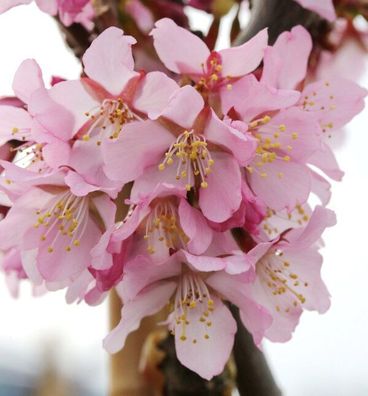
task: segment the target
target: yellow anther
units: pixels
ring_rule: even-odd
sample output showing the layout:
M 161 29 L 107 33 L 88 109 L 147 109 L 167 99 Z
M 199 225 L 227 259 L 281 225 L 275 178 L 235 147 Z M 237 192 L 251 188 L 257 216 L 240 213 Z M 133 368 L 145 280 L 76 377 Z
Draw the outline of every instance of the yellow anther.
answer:
M 286 129 L 286 125 L 284 124 L 280 124 L 279 126 L 279 130 L 282 132 L 284 132 Z
M 187 337 L 183 335 L 180 337 L 181 342 L 182 341 L 186 341 L 187 339 Z
M 48 247 L 47 251 L 49 252 L 47 253 L 51 253 L 55 250 L 51 247 L 52 246 Z
M 190 184 L 186 184 L 185 187 L 186 191 L 188 191 L 188 193 L 191 189 L 191 185 Z
M 191 301 L 189 307 L 193 309 L 194 308 L 196 308 L 196 304 L 197 305 L 195 301 Z
M 73 245 L 77 247 L 80 246 L 80 242 L 77 238 L 75 241 L 74 239 Z
M 293 131 L 292 135 L 291 135 L 293 140 L 296 140 L 298 137 L 298 133 L 294 132 Z
M 19 129 L 17 127 L 13 127 L 15 128 L 12 128 L 12 133 L 13 135 L 17 133 L 18 131 L 19 133 Z
M 158 168 L 161 172 L 162 171 L 165 169 L 165 166 L 162 162 L 161 164 L 159 164 Z
M 88 135 L 83 135 L 82 140 L 85 141 L 89 141 L 90 140 L 90 136 Z
M 289 162 L 290 161 L 290 157 L 286 155 L 286 156 L 283 157 L 283 159 L 285 162 Z
M 201 187 L 205 189 L 206 188 L 208 187 L 208 183 L 206 181 L 202 181 L 201 183 Z
M 231 91 L 233 86 L 232 84 L 227 84 L 226 87 L 228 91 Z
M 71 251 L 71 247 L 70 246 L 66 246 L 65 249 L 65 251 L 70 252 Z

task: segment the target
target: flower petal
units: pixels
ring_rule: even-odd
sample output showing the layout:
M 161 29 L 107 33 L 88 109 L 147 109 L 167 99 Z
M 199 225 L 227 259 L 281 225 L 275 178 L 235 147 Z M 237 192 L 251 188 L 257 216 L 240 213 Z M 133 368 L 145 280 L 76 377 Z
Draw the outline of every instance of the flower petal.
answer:
M 311 37 L 307 30 L 301 26 L 296 26 L 289 32 L 285 32 L 280 35 L 274 45 L 266 50 L 264 61 L 264 65 L 261 82 L 278 89 L 293 89 L 305 78 L 307 71 L 309 56 L 312 49 L 312 42 Z
M 204 131 L 205 137 L 211 142 L 224 147 L 231 152 L 241 165 L 246 166 L 254 155 L 257 145 L 257 141 L 250 136 L 245 134 L 220 120 L 211 108 L 211 115 Z
M 154 40 L 154 46 L 161 60 L 168 69 L 176 73 L 185 74 L 202 74 L 204 65 L 210 53 L 210 51 L 202 40 L 187 30 L 178 26 L 171 19 L 165 18 L 156 22 L 155 27 L 151 33 Z
M 150 72 L 141 81 L 135 95 L 133 106 L 138 110 L 147 114 L 150 119 L 157 119 L 167 105 L 172 94 L 180 88 L 177 83 L 162 72 Z
M 180 220 L 180 224 L 185 234 L 189 237 L 190 241 L 188 243 L 188 250 L 192 253 L 197 254 L 201 254 L 205 252 L 210 244 L 212 240 L 212 229 L 208 225 L 205 219 L 199 210 L 194 208 L 190 206 L 186 199 L 181 199 L 178 210 Z
M 237 77 L 245 75 L 251 72 L 258 67 L 262 60 L 266 46 L 267 48 L 268 36 L 267 29 L 264 29 L 248 41 L 241 45 L 240 46 L 224 49 L 219 52 L 221 56 L 222 64 L 222 74 L 226 76 Z
M 131 46 L 137 42 L 133 37 L 124 35 L 124 33 L 121 29 L 114 27 L 110 27 L 105 30 L 93 41 L 91 45 L 86 51 L 83 57 L 83 61 L 85 73 L 93 80 L 97 82 L 113 95 L 118 95 L 122 92 L 128 81 L 139 74 L 133 71 L 134 67 L 134 60 L 132 54 Z
M 300 96 L 299 92 L 291 90 L 278 90 L 272 87 L 270 87 L 258 81 L 254 75 L 249 75 L 242 78 L 233 84 L 231 89 L 226 89 L 221 90 L 222 109 L 225 114 L 233 107 L 237 111 L 244 121 L 250 121 L 258 115 L 291 106 L 299 100 Z
M 40 88 L 44 88 L 44 84 L 42 76 L 42 72 L 37 62 L 33 59 L 27 59 L 21 63 L 14 77 L 13 84 L 13 89 L 17 97 L 21 99 L 24 103 L 28 104 L 30 100 L 32 94 Z
M 125 126 L 123 131 L 117 140 L 107 142 L 102 147 L 102 151 L 105 161 L 105 171 L 107 176 L 114 180 L 118 180 L 125 183 L 133 180 L 143 173 L 146 168 L 155 164 L 158 166 L 160 160 L 175 138 L 171 133 L 157 122 L 147 120 L 145 121 L 131 122 Z
M 215 162 L 212 172 L 208 175 L 207 180 L 208 187 L 200 190 L 199 204 L 202 211 L 206 218 L 212 221 L 220 223 L 226 221 L 236 212 L 240 205 L 242 199 L 241 188 L 241 175 L 239 166 L 236 160 L 226 153 L 220 152 L 215 152 L 211 154 Z
M 115 353 L 124 347 L 127 336 L 139 327 L 141 321 L 144 317 L 152 315 L 161 310 L 168 302 L 176 287 L 176 282 L 161 282 L 146 290 L 139 294 L 135 299 L 124 304 L 121 314 L 122 318 L 120 322 L 103 341 L 104 347 L 109 353 Z
M 210 313 L 211 325 L 204 325 L 200 320 L 203 313 L 199 308 L 189 309 L 187 312 L 187 320 L 189 324 L 185 326 L 185 340 L 180 327 L 176 325 L 175 334 L 175 343 L 177 356 L 180 362 L 186 367 L 195 372 L 203 378 L 209 380 L 214 376 L 220 374 L 228 360 L 233 346 L 235 333 L 237 328 L 236 323 L 229 310 L 218 298 L 213 297 L 214 305 L 214 310 Z

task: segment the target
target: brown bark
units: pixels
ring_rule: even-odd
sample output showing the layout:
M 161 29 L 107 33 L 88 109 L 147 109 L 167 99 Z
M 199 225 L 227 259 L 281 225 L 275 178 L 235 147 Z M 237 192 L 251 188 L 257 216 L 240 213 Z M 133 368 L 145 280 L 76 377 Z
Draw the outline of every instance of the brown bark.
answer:
M 235 338 L 235 342 L 233 351 L 235 362 L 237 369 L 237 375 L 236 380 L 238 390 L 241 396 L 281 396 L 281 392 L 278 387 L 273 377 L 264 355 L 255 345 L 252 337 L 242 324 L 238 309 L 232 305 L 231 310 L 237 322 L 238 328 Z
M 128 336 L 124 349 L 117 353 L 111 356 L 110 363 L 110 378 L 109 382 L 110 386 L 109 392 L 109 396 L 152 396 L 151 386 L 146 381 L 143 375 L 139 370 L 139 362 L 143 345 L 147 337 L 156 323 L 156 317 L 144 319 L 139 329 Z M 110 328 L 114 328 L 119 323 L 121 316 L 121 300 L 114 289 L 110 294 Z

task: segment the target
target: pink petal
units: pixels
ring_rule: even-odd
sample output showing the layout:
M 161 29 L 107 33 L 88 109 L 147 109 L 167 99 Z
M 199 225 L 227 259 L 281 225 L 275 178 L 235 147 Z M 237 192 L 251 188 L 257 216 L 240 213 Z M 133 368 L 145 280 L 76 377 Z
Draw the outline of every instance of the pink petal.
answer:
M 73 115 L 73 122 L 70 127 L 73 134 L 76 134 L 83 125 L 87 123 L 91 119 L 85 113 L 91 112 L 100 106 L 100 102 L 90 94 L 88 85 L 84 83 L 84 80 L 70 80 L 68 81 L 62 81 L 51 88 L 48 92 L 51 99 L 56 103 L 60 105 L 67 110 Z
M 149 118 L 154 119 L 158 118 L 168 104 L 173 93 L 179 89 L 179 87 L 176 82 L 161 72 L 150 72 L 141 81 L 135 95 L 133 106 L 138 110 L 147 114 Z
M 65 177 L 65 183 L 69 186 L 71 191 L 74 195 L 82 197 L 87 195 L 91 192 L 96 191 L 98 191 L 98 187 L 90 184 L 85 181 L 82 176 L 81 177 L 78 173 L 71 171 L 69 171 L 67 175 Z
M 275 210 L 280 210 L 286 208 L 291 210 L 298 204 L 303 204 L 307 199 L 311 190 L 311 175 L 309 169 L 304 165 L 292 161 L 287 162 L 282 159 L 277 159 L 273 162 L 264 164 L 259 170 L 255 168 L 253 172 L 248 174 L 248 179 L 250 187 L 257 196 L 264 201 L 266 205 Z
M 33 229 L 33 226 L 37 220 L 35 213 L 37 209 L 51 199 L 52 195 L 47 193 L 42 190 L 37 188 L 34 188 L 29 190 L 26 194 L 22 195 L 9 210 L 5 218 L 0 221 L 0 249 L 6 250 L 16 246 L 21 246 L 23 236 L 28 229 Z
M 206 272 L 218 271 L 226 269 L 226 262 L 225 258 L 200 255 L 193 255 L 183 250 L 181 252 L 186 262 L 190 264 L 191 268 L 197 271 Z
M 204 131 L 205 138 L 211 142 L 224 147 L 232 153 L 239 163 L 241 165 L 246 166 L 254 155 L 257 145 L 257 141 L 250 136 L 229 125 L 226 124 L 218 118 L 214 111 L 211 108 L 211 115 Z
M 301 285 L 298 290 L 305 297 L 305 301 L 303 307 L 309 310 L 315 310 L 322 314 L 328 310 L 330 306 L 330 295 L 321 277 L 322 256 L 317 251 L 312 249 L 295 250 L 284 249 L 285 258 L 290 264 L 290 271 L 297 275 Z
M 17 97 L 21 99 L 24 103 L 28 104 L 30 100 L 32 94 L 40 88 L 44 88 L 44 84 L 42 76 L 42 72 L 37 62 L 33 59 L 27 59 L 21 63 L 14 77 L 13 84 L 13 89 Z
M 224 113 L 226 113 L 233 107 L 239 114 L 244 121 L 250 121 L 258 115 L 291 106 L 297 102 L 300 97 L 300 92 L 289 90 L 278 90 L 272 87 L 267 86 L 258 81 L 254 75 L 248 75 L 235 82 L 230 90 L 225 88 L 221 92 L 222 108 Z
M 310 10 L 315 12 L 324 18 L 331 22 L 332 22 L 337 18 L 332 0 L 294 0 L 298 3 L 303 7 Z
M 207 179 L 208 187 L 200 190 L 199 204 L 203 214 L 209 220 L 220 223 L 226 221 L 236 212 L 240 205 L 242 199 L 241 190 L 241 177 L 239 165 L 236 160 L 226 153 L 218 152 L 213 152 L 212 156 L 215 162 L 213 167 L 213 171 L 208 175 Z
M 212 230 L 208 225 L 205 219 L 199 210 L 189 205 L 185 199 L 181 199 L 178 210 L 180 220 L 180 224 L 184 232 L 189 238 L 190 240 L 187 245 L 190 252 L 196 254 L 201 254 L 205 252 L 210 244 L 212 240 Z
M 314 118 L 302 111 L 296 107 L 292 107 L 288 109 L 282 110 L 271 119 L 269 123 L 258 128 L 258 132 L 264 140 L 268 138 L 273 142 L 281 143 L 279 149 L 283 154 L 300 162 L 308 162 L 309 158 L 322 148 L 321 139 L 321 128 Z
M 0 14 L 3 13 L 12 8 L 19 5 L 29 4 L 33 1 L 31 0 L 2 0 L 0 6 Z
M 308 159 L 308 163 L 317 167 L 322 170 L 325 174 L 334 180 L 341 181 L 343 177 L 344 172 L 340 169 L 334 154 L 330 147 L 326 144 L 324 144 L 319 151 L 315 153 Z
M 364 99 L 367 95 L 367 90 L 359 86 L 353 82 L 342 78 L 334 78 L 315 82 L 307 85 L 303 91 L 300 102 L 300 106 L 305 110 L 315 115 L 322 127 L 324 132 L 327 134 L 332 130 L 340 128 L 347 123 L 364 108 Z
M 144 33 L 148 33 L 154 26 L 154 19 L 152 14 L 148 7 L 142 4 L 141 0 L 129 0 L 125 5 L 124 11 L 132 17 L 140 30 Z
M 188 129 L 192 128 L 193 124 L 201 110 L 202 110 L 204 106 L 204 102 L 202 97 L 192 86 L 186 85 L 173 93 L 166 108 L 161 112 L 160 116 L 167 118 L 172 121 L 181 126 Z
M 30 139 L 30 128 L 32 124 L 32 119 L 28 112 L 23 109 L 11 106 L 1 105 L 0 108 L 0 146 L 10 140 L 14 140 L 25 141 Z
M 267 29 L 262 29 L 258 34 L 248 41 L 240 46 L 230 48 L 219 51 L 222 62 L 222 74 L 226 76 L 237 77 L 245 75 L 251 72 L 258 67 L 262 60 L 264 55 L 264 51 L 267 47 L 268 37 Z
M 58 5 L 57 0 L 36 0 L 36 3 L 39 8 L 44 12 L 50 15 L 56 15 L 58 10 Z
M 120 296 L 122 297 L 123 301 L 127 301 L 134 300 L 141 291 L 151 285 L 159 281 L 175 277 L 181 273 L 182 263 L 178 259 L 182 256 L 181 252 L 173 255 L 165 262 L 159 265 L 155 265 L 152 261 L 150 256 L 137 256 L 133 259 L 127 262 L 124 269 L 125 274 L 117 289 Z
M 143 173 L 146 168 L 155 164 L 158 166 L 166 151 L 174 140 L 174 136 L 157 122 L 147 120 L 145 121 L 131 122 L 124 127 L 123 132 L 116 141 L 109 141 L 104 144 L 102 148 L 103 155 L 106 163 L 105 168 L 106 175 L 113 180 L 118 180 L 125 183 L 133 180 Z
M 124 304 L 121 314 L 122 318 L 120 322 L 104 340 L 104 348 L 110 353 L 115 353 L 124 347 L 127 336 L 139 327 L 141 321 L 144 317 L 152 315 L 161 310 L 168 302 L 176 287 L 176 283 L 172 282 L 162 282 L 146 290 L 140 294 L 133 300 Z
M 154 40 L 154 46 L 161 60 L 168 69 L 176 73 L 185 74 L 202 74 L 204 65 L 210 53 L 210 51 L 202 40 L 187 30 L 178 26 L 171 19 L 165 18 L 156 22 L 155 27 L 151 33 Z
M 247 284 L 241 281 L 238 276 L 233 276 L 219 272 L 210 276 L 206 281 L 209 286 L 224 296 L 228 300 L 239 308 L 242 321 L 247 329 L 252 335 L 255 343 L 259 345 L 263 338 L 267 329 L 271 326 L 272 318 L 266 309 L 248 297 L 249 292 Z
M 141 198 L 150 194 L 160 185 L 167 184 L 174 186 L 182 191 L 185 189 L 185 183 L 184 179 L 177 180 L 176 175 L 177 171 L 175 166 L 168 166 L 162 171 L 158 170 L 158 166 L 154 165 L 146 169 L 143 174 L 136 179 L 133 185 L 131 193 L 131 201 L 139 201 Z
M 302 228 L 294 229 L 289 232 L 287 236 L 288 243 L 294 248 L 304 249 L 309 247 L 318 241 L 326 228 L 336 225 L 336 217 L 335 213 L 331 210 L 317 205 L 306 227 Z M 282 246 L 282 242 L 278 245 Z
M 213 297 L 214 305 L 214 309 L 210 316 L 211 322 L 211 326 L 206 328 L 200 320 L 203 313 L 199 308 L 189 309 L 187 312 L 187 319 L 189 323 L 185 328 L 185 335 L 186 339 L 183 342 L 181 327 L 177 325 L 175 331 L 175 342 L 177 357 L 182 364 L 202 377 L 208 380 L 222 372 L 229 358 L 234 342 L 234 338 L 237 328 L 236 323 L 229 310 L 218 298 Z M 208 338 L 204 338 L 207 334 Z
M 73 130 L 74 124 L 74 118 L 72 113 L 71 113 L 61 105 L 54 100 L 50 95 L 51 91 L 41 88 L 32 94 L 28 109 L 30 113 L 34 116 L 37 122 L 45 129 L 47 133 L 60 139 L 66 141 L 72 138 L 75 131 Z M 53 89 L 59 87 L 62 83 L 56 85 Z
M 80 246 L 72 248 L 72 251 L 66 252 L 66 247 L 70 245 L 70 237 L 59 234 L 53 242 L 55 236 L 52 232 L 44 242 L 39 242 L 39 249 L 37 259 L 38 269 L 46 281 L 64 281 L 76 276 L 90 265 L 90 251 L 96 244 L 101 234 L 100 230 L 94 222 L 89 218 L 84 232 L 80 239 Z M 50 254 L 47 248 L 52 244 L 54 251 Z M 27 233 L 26 238 L 30 239 L 32 237 Z
M 85 73 L 93 80 L 97 82 L 101 85 L 109 92 L 114 95 L 120 95 L 128 81 L 134 77 L 138 76 L 138 73 L 134 72 L 134 61 L 132 54 L 131 46 L 137 42 L 132 36 L 125 36 L 121 29 L 114 27 L 109 27 L 100 34 L 92 43 L 83 56 L 83 61 Z
M 273 87 L 280 89 L 294 89 L 306 76 L 309 57 L 312 47 L 312 42 L 311 37 L 307 30 L 301 26 L 296 26 L 289 32 L 285 32 L 280 35 L 274 45 L 266 50 L 264 61 L 264 65 L 261 82 Z
M 321 176 L 317 173 L 313 171 L 311 172 L 312 176 L 312 184 L 311 189 L 312 193 L 316 195 L 320 200 L 321 204 L 325 206 L 329 203 L 331 196 L 331 185 L 325 178 Z

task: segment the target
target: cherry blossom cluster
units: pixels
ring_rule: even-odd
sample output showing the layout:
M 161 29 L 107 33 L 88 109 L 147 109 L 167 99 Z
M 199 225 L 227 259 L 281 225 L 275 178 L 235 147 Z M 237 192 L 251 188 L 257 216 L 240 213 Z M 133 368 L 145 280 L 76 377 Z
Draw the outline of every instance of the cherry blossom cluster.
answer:
M 80 79 L 57 82 L 52 88 L 45 86 L 40 68 L 33 59 L 24 60 L 15 74 L 13 86 L 16 99 L 0 104 L 0 143 L 2 147 L 0 188 L 1 194 L 0 248 L 3 253 L 1 266 L 8 275 L 18 279 L 27 278 L 37 287 L 51 290 L 66 289 L 67 302 L 84 300 L 92 306 L 101 303 L 112 288 L 116 288 L 123 302 L 121 323 L 104 339 L 105 348 L 112 354 L 123 348 L 127 335 L 138 327 L 142 318 L 166 309 L 168 328 L 175 337 L 177 357 L 182 364 L 208 380 L 221 372 L 231 353 L 237 326 L 227 303 L 237 306 L 242 321 L 258 346 L 264 338 L 278 342 L 289 341 L 304 309 L 326 312 L 330 305 L 329 294 L 321 278 L 322 257 L 319 252 L 323 230 L 335 224 L 335 214 L 326 207 L 330 197 L 330 179 L 341 180 L 342 173 L 328 144 L 328 138 L 362 110 L 367 92 L 352 82 L 339 78 L 305 83 L 309 55 L 312 47 L 310 35 L 300 26 L 282 34 L 273 46 L 268 45 L 267 31 L 263 30 L 243 45 L 218 51 L 210 51 L 201 39 L 167 18 L 157 22 L 151 33 L 155 50 L 172 77 L 160 71 L 136 70 L 131 50 L 137 40 L 115 27 L 110 27 L 95 39 L 83 56 L 84 74 Z

